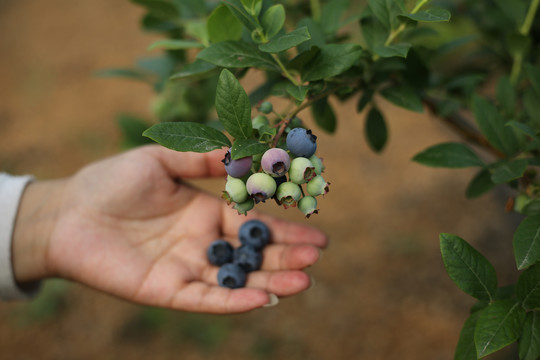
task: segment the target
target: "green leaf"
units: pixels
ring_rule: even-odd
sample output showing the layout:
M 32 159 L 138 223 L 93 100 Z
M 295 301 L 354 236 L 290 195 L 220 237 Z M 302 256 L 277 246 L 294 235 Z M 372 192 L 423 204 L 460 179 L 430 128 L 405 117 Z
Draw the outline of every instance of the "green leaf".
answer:
M 324 98 L 319 100 L 312 104 L 311 109 L 312 115 L 317 125 L 326 132 L 331 134 L 335 132 L 337 124 L 336 117 L 334 112 L 331 106 L 328 102 L 328 98 Z
M 530 199 L 527 203 L 527 204 L 523 206 L 521 213 L 528 216 L 533 216 L 540 215 L 540 199 Z
M 160 18 L 175 19 L 179 18 L 180 14 L 177 7 L 173 4 L 167 1 L 163 0 L 131 0 L 132 3 L 143 6 L 152 14 Z
M 119 77 L 151 83 L 153 83 L 154 75 L 144 70 L 140 69 L 118 68 L 111 68 L 107 69 L 103 69 L 96 72 L 94 76 L 103 77 Z
M 215 65 L 199 59 L 196 59 L 194 62 L 185 66 L 179 71 L 174 74 L 170 78 L 170 80 L 187 78 L 191 77 L 202 76 L 210 73 L 218 67 Z
M 528 159 L 514 159 L 516 160 L 503 161 L 498 164 L 495 168 L 491 177 L 493 183 L 498 184 L 506 183 L 519 178 L 522 177 L 528 165 Z
M 302 77 L 304 81 L 314 81 L 332 77 L 340 74 L 349 69 L 360 57 L 362 50 L 359 46 L 352 44 L 331 44 L 323 46 L 317 56 L 309 63 L 305 67 Z
M 130 148 L 154 142 L 141 134 L 150 126 L 146 121 L 138 117 L 126 114 L 122 114 L 117 117 L 117 122 L 122 132 L 123 138 L 123 146 L 126 148 Z
M 395 0 L 369 0 L 368 3 L 369 7 L 374 15 L 384 26 L 388 30 L 393 30 L 397 28 L 400 24 L 399 20 L 397 16 L 405 11 L 404 6 L 399 2 Z
M 532 128 L 525 124 L 521 123 L 517 121 L 510 121 L 505 125 L 511 127 L 515 129 L 519 132 L 524 134 L 528 136 L 532 139 L 537 143 L 538 143 L 540 147 L 540 138 Z
M 199 42 L 187 40 L 169 39 L 164 39 L 153 42 L 147 49 L 149 51 L 156 49 L 174 50 L 178 50 L 198 48 L 202 48 L 205 46 Z
M 223 42 L 216 43 L 201 51 L 197 56 L 197 58 L 203 60 L 221 67 L 230 68 L 238 68 L 253 67 L 268 70 L 280 71 L 279 69 L 270 55 L 259 50 L 256 45 L 246 43 L 239 41 L 221 41 Z
M 287 92 L 298 101 L 301 102 L 306 98 L 309 88 L 308 86 L 297 86 L 293 84 L 289 83 L 287 83 L 286 88 Z
M 441 143 L 443 144 L 434 145 L 414 156 L 413 160 L 424 165 L 432 167 L 457 168 L 461 168 L 479 166 L 484 166 L 483 161 L 479 159 L 477 155 L 466 145 L 459 143 Z
M 521 336 L 519 340 L 519 360 L 538 360 L 540 357 L 540 312 L 535 311 L 527 313 L 527 317 L 523 326 L 523 330 Z
M 195 152 L 202 153 L 207 152 L 224 147 L 229 147 L 231 144 L 227 137 L 221 132 L 209 126 L 200 123 L 184 122 L 166 122 L 153 125 L 142 134 L 150 138 L 163 146 L 177 151 L 188 152 Z
M 520 274 L 519 278 L 517 282 L 516 293 L 518 299 L 526 310 L 532 310 L 540 308 L 540 264 L 537 264 L 530 267 Z
M 306 26 L 304 26 L 294 30 L 289 33 L 285 34 L 275 37 L 267 43 L 259 45 L 259 49 L 265 52 L 274 53 L 278 53 L 287 50 L 300 44 L 311 39 L 309 32 Z
M 476 121 L 479 126 L 481 131 L 486 137 L 490 144 L 510 157 L 519 151 L 519 144 L 514 132 L 509 130 L 505 125 L 507 121 L 503 118 L 492 103 L 485 99 L 475 94 L 473 98 L 472 106 Z
M 241 0 L 222 0 L 223 4 L 228 7 L 231 12 L 245 27 L 251 31 L 257 28 L 257 23 L 251 14 L 246 11 L 243 4 Z
M 261 0 L 241 0 L 245 10 L 253 16 L 255 17 L 259 15 L 262 8 L 262 5 L 263 1 Z
M 513 238 L 513 245 L 515 258 L 518 270 L 522 270 L 536 263 L 540 258 L 540 216 L 531 216 L 524 219 L 517 228 Z
M 265 36 L 269 40 L 276 36 L 282 28 L 285 22 L 285 9 L 282 4 L 278 4 L 272 6 L 266 10 L 262 17 L 261 23 Z
M 450 12 L 445 9 L 437 8 L 433 8 L 424 11 L 420 11 L 414 14 L 403 14 L 399 16 L 403 17 L 419 22 L 446 22 L 450 20 L 451 16 Z
M 462 328 L 458 342 L 455 352 L 454 360 L 476 360 L 477 358 L 476 350 L 474 340 L 474 335 L 475 329 L 480 313 L 481 312 L 473 312 L 465 322 Z
M 394 56 L 406 58 L 409 50 L 412 45 L 405 43 L 396 44 L 385 46 L 375 46 L 372 51 L 377 55 L 383 58 L 396 57 Z
M 248 96 L 241 85 L 232 73 L 228 69 L 223 69 L 220 75 L 216 91 L 216 111 L 220 120 L 227 132 L 237 139 L 247 139 L 253 137 L 251 119 L 251 108 Z
M 531 83 L 537 94 L 538 95 L 540 96 L 540 70 L 537 66 L 533 66 L 529 64 L 526 64 L 525 67 L 527 75 Z
M 384 88 L 380 93 L 385 99 L 398 106 L 413 111 L 420 113 L 424 111 L 421 99 L 415 89 L 403 85 L 401 86 L 395 86 Z
M 368 48 L 373 52 L 375 48 L 380 47 L 384 47 L 387 39 L 389 35 L 389 31 L 374 17 L 369 17 L 361 19 L 360 23 L 364 40 Z
M 305 26 L 308 28 L 308 32 L 310 33 L 311 39 L 298 45 L 298 49 L 299 53 L 310 51 L 314 47 L 320 48 L 325 45 L 325 35 L 321 27 L 320 23 L 316 22 L 310 18 L 304 18 L 297 23 L 297 28 Z
M 368 144 L 373 151 L 380 153 L 384 148 L 387 142 L 388 136 L 388 132 L 386 124 L 384 117 L 380 111 L 373 105 L 367 115 L 365 125 L 365 136 Z
M 525 310 L 516 302 L 512 300 L 501 300 L 493 303 L 481 311 L 475 330 L 475 341 L 478 358 L 484 357 L 513 343 L 519 338 L 526 315 Z
M 491 179 L 491 172 L 487 169 L 483 169 L 478 173 L 476 174 L 469 184 L 466 190 L 466 197 L 470 199 L 478 197 L 486 193 L 492 189 L 495 185 Z
M 371 89 L 365 89 L 361 97 L 360 97 L 356 108 L 358 113 L 362 112 L 366 106 L 366 105 L 370 103 L 373 98 L 375 91 Z
M 208 18 L 207 23 L 207 31 L 209 39 L 212 43 L 217 43 L 223 41 L 233 40 L 233 41 L 241 39 L 243 28 L 242 23 L 233 15 L 227 6 L 221 4 L 214 9 Z
M 256 154 L 260 154 L 268 150 L 268 145 L 261 143 L 255 139 L 241 139 L 234 141 L 231 150 L 231 158 L 234 160 L 249 156 L 255 155 Z
M 508 76 L 505 75 L 500 77 L 497 86 L 497 99 L 500 106 L 505 113 L 510 116 L 514 114 L 516 108 L 517 98 L 517 94 L 514 85 L 510 81 Z
M 480 300 L 492 300 L 497 290 L 497 279 L 495 269 L 486 258 L 464 240 L 457 236 L 444 233 L 440 235 L 440 246 L 444 264 L 449 275 L 459 288 L 466 293 Z
M 345 12 L 349 7 L 349 0 L 333 0 L 327 2 L 323 7 L 321 13 L 324 14 L 324 21 L 320 21 L 322 28 L 323 32 L 328 35 L 334 35 L 338 29 L 342 27 L 343 24 L 340 21 L 342 17 Z

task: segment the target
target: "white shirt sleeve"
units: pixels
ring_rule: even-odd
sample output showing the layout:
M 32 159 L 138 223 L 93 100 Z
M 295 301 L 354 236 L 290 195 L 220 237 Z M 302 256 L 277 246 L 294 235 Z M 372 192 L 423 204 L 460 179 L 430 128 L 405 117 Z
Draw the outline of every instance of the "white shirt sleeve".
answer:
M 34 178 L 31 176 L 12 176 L 5 173 L 0 173 L 0 300 L 6 301 L 19 300 L 25 300 L 34 296 L 39 289 L 40 282 L 34 282 L 22 285 L 15 282 L 12 261 L 12 239 L 16 217 L 22 195 L 26 187 Z

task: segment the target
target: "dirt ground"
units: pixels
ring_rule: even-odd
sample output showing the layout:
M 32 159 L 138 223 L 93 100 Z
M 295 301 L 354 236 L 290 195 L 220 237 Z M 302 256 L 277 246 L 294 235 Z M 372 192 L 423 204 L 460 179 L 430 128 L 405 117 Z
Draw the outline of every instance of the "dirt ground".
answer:
M 474 170 L 442 170 L 425 168 L 410 161 L 413 155 L 434 143 L 459 140 L 434 118 L 399 110 L 379 100 L 389 121 L 390 143 L 381 156 L 368 150 L 363 137 L 363 114 L 356 114 L 354 100 L 336 108 L 340 122 L 335 136 L 319 133 L 319 154 L 324 157 L 331 191 L 320 203 L 320 214 L 306 221 L 296 212 L 265 205 L 261 210 L 319 227 L 328 233 L 332 243 L 319 263 L 309 270 L 317 284 L 302 295 L 281 300 L 279 306 L 234 316 L 195 315 L 136 306 L 76 284 L 55 280 L 48 282 L 39 298 L 30 303 L 0 304 L 0 359 L 294 359 L 431 359 L 452 359 L 459 332 L 473 300 L 456 288 L 444 271 L 438 247 L 438 233 L 447 231 L 467 239 L 494 263 L 502 286 L 516 279 L 510 239 L 519 219 L 504 212 L 505 193 L 502 189 L 476 200 L 466 200 L 463 193 Z M 153 94 L 148 86 L 128 81 L 95 78 L 92 73 L 102 68 L 131 65 L 155 38 L 140 31 L 138 24 L 141 11 L 127 1 L 1 0 L 0 5 L 0 158 L 0 170 L 18 174 L 31 173 L 42 179 L 68 176 L 85 164 L 120 151 L 120 133 L 114 119 L 118 113 L 127 112 L 150 117 L 149 104 Z M 199 185 L 218 195 L 223 185 L 223 181 L 200 181 Z M 511 352 L 494 358 L 516 358 Z M 301 116 L 310 121 L 307 112 Z

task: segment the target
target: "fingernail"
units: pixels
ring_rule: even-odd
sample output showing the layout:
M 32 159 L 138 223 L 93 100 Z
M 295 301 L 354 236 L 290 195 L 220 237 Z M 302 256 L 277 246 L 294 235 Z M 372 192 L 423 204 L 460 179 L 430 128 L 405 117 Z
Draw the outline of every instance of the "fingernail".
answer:
M 273 307 L 279 304 L 279 298 L 274 294 L 270 293 L 269 296 L 269 303 L 268 303 L 262 306 L 265 307 Z

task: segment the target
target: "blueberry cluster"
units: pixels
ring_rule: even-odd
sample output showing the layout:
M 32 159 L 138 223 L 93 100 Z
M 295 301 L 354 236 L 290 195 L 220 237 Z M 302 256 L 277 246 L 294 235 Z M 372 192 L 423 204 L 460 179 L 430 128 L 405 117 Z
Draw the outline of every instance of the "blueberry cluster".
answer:
M 272 147 L 262 154 L 232 160 L 229 149 L 222 161 L 228 174 L 225 190 L 222 197 L 237 210 L 239 214 L 245 214 L 257 204 L 271 198 L 286 209 L 290 207 L 296 207 L 303 212 L 306 218 L 317 212 L 317 196 L 326 194 L 329 190 L 329 185 L 321 174 L 324 170 L 323 160 L 315 155 L 317 147 L 317 137 L 309 130 L 302 127 L 295 127 L 286 132 L 286 140 L 281 147 Z M 269 125 L 266 117 L 259 115 L 253 119 L 253 128 L 257 129 Z M 263 110 L 271 112 L 266 106 Z M 305 185 L 305 189 L 301 186 Z
M 260 269 L 263 258 L 262 251 L 270 240 L 270 230 L 264 223 L 258 220 L 251 220 L 244 223 L 239 230 L 239 239 L 242 245 L 235 249 L 229 242 L 219 239 L 211 243 L 207 250 L 207 258 L 211 264 L 220 267 L 217 277 L 219 286 L 230 288 L 239 288 L 244 287 L 246 282 L 248 273 Z

